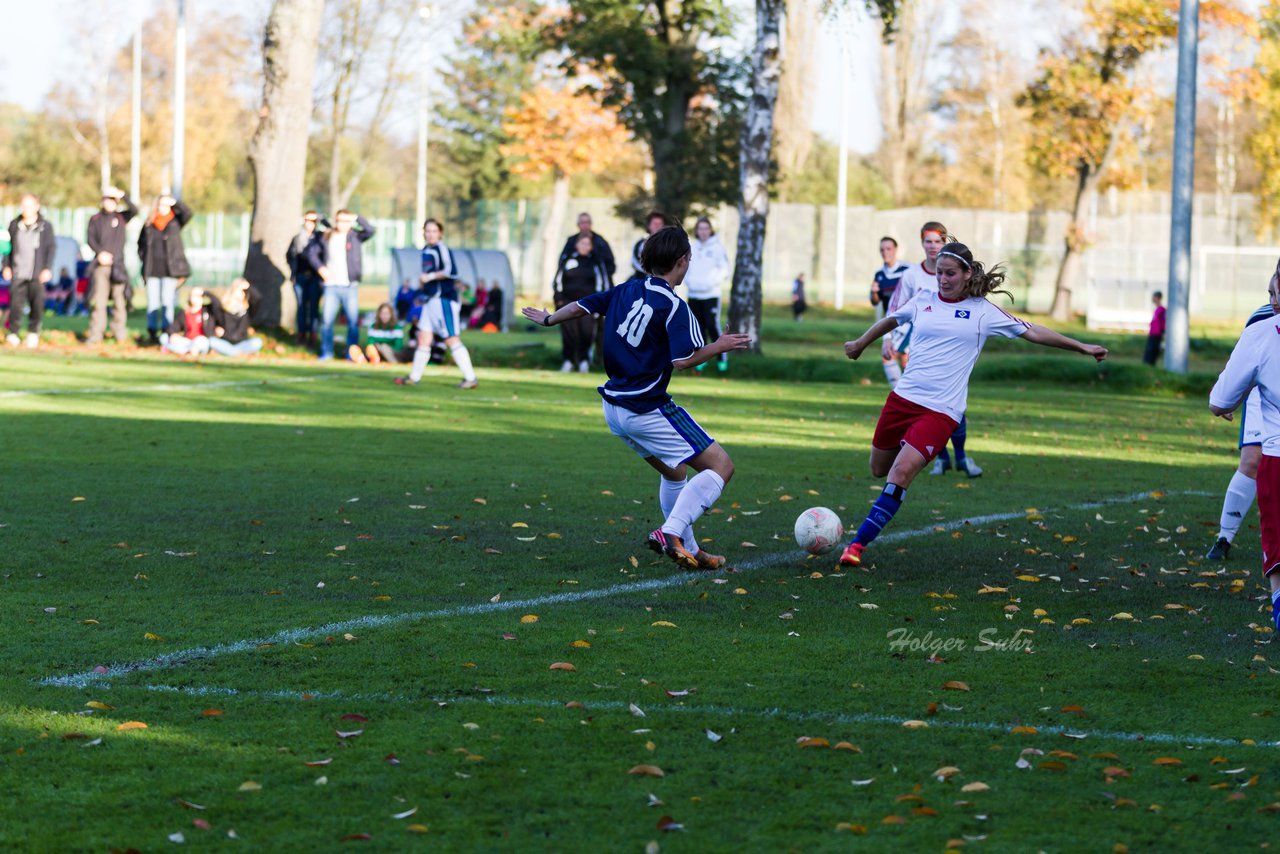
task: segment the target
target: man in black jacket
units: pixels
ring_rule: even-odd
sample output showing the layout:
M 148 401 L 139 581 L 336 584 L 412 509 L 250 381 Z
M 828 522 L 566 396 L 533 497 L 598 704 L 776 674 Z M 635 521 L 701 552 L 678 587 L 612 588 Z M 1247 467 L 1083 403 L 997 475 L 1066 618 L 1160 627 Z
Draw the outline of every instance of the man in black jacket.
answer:
M 52 225 L 41 215 L 39 198 L 27 192 L 20 199 L 20 215 L 9 223 L 10 253 L 4 258 L 3 277 L 11 281 L 11 299 L 6 342 L 15 347 L 22 343 L 18 334 L 25 309 L 29 306 L 30 312 L 25 343 L 28 348 L 37 348 L 45 300 L 44 285 L 52 279 L 51 269 L 56 247 L 56 239 Z
M 122 189 L 111 187 L 106 190 L 102 198 L 100 211 L 90 218 L 87 228 L 87 244 L 95 254 L 88 271 L 92 309 L 92 315 L 85 344 L 90 345 L 101 343 L 106 329 L 108 301 L 112 304 L 112 330 L 117 343 L 124 343 L 127 336 L 126 322 L 128 306 L 127 293 L 129 282 L 124 253 L 126 225 L 137 213 L 137 208 Z
M 610 244 L 602 237 L 593 231 L 593 220 L 589 213 L 584 212 L 578 215 L 577 223 L 579 231 L 568 238 L 559 258 L 558 269 L 563 269 L 564 263 L 575 254 L 577 241 L 582 237 L 591 237 L 594 256 L 602 262 L 607 273 L 610 286 L 616 271 L 616 264 Z
M 362 276 L 362 245 L 376 233 L 374 226 L 361 216 L 343 208 L 335 213 L 334 226 L 308 247 L 306 257 L 323 284 L 321 345 L 320 360 L 332 359 L 334 352 L 334 328 L 339 308 L 344 312 L 348 329 L 347 340 L 348 350 L 359 342 L 359 315 L 358 306 L 359 286 Z

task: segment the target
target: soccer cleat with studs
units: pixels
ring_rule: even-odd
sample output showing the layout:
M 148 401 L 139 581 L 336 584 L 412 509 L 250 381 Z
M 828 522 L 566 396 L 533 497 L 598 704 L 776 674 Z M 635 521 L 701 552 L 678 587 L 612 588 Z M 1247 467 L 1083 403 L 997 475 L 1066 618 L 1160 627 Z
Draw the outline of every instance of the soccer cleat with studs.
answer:
M 466 390 L 474 389 L 478 387 L 478 380 L 463 380 L 456 385 L 456 388 Z
M 838 566 L 860 566 L 862 562 L 862 554 L 865 547 L 862 543 L 853 542 L 846 547 L 839 558 Z
M 956 462 L 956 467 L 958 471 L 962 471 L 970 478 L 975 478 L 983 476 L 983 469 L 977 465 L 975 461 L 970 457 L 966 457 L 965 460 Z
M 1214 544 L 1206 554 L 1204 559 L 1214 561 L 1224 561 L 1228 559 L 1231 546 L 1230 541 L 1223 537 L 1219 537 Z
M 696 558 L 698 565 L 698 569 L 702 570 L 715 571 L 720 569 L 726 564 L 726 558 L 723 556 L 711 554 L 705 550 L 701 550 L 696 554 Z
M 660 528 L 651 532 L 646 539 L 646 543 L 651 550 L 669 557 L 678 565 L 687 569 L 699 569 L 698 559 L 684 547 L 680 537 L 666 533 Z
M 941 457 L 936 457 L 930 470 L 930 474 L 934 476 L 942 475 L 953 467 L 950 459 L 945 459 Z

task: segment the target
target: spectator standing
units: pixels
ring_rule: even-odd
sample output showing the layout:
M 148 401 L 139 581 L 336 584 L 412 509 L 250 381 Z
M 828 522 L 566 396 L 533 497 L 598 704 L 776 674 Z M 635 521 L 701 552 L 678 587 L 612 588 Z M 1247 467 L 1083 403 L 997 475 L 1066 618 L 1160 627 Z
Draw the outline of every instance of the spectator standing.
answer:
M 38 347 L 45 300 L 44 287 L 52 278 L 51 268 L 56 248 L 56 240 L 52 224 L 42 216 L 38 197 L 27 192 L 20 199 L 20 214 L 9 225 L 10 250 L 4 261 L 3 277 L 11 282 L 7 342 L 14 347 L 23 342 L 18 336 L 25 308 L 29 313 L 25 343 L 28 348 Z
M 641 251 L 647 239 L 671 223 L 671 218 L 662 212 L 654 210 L 649 213 L 646 218 L 646 235 L 642 237 L 634 244 L 631 261 L 633 269 L 633 276 L 642 278 L 648 275 L 644 269 L 641 260 Z
M 562 262 L 554 283 L 554 301 L 557 309 L 576 302 L 592 294 L 608 289 L 611 285 L 604 258 L 597 255 L 595 245 L 589 235 L 580 234 L 576 240 L 573 253 Z M 588 372 L 590 368 L 590 353 L 595 339 L 596 321 L 589 313 L 569 319 L 560 324 L 562 339 L 562 372 Z
M 611 285 L 616 272 L 616 263 L 610 244 L 602 237 L 593 231 L 593 221 L 589 213 L 584 212 L 579 215 L 577 220 L 578 232 L 567 239 L 559 259 L 558 268 L 563 268 L 564 263 L 576 252 L 578 240 L 583 237 L 588 237 L 592 240 L 593 251 L 596 257 L 602 261 Z
M 300 229 L 291 242 L 286 254 L 296 298 L 296 318 L 297 340 L 299 344 L 309 346 L 314 345 L 321 298 L 321 283 L 309 260 L 309 247 L 317 238 L 319 217 L 317 211 L 309 210 L 304 213 Z
M 1162 346 L 1166 328 L 1166 309 L 1162 303 L 1163 295 L 1161 291 L 1155 291 L 1152 296 L 1152 302 L 1154 306 L 1153 314 L 1150 322 L 1148 337 L 1143 358 L 1145 364 L 1156 366 Z
M 316 272 L 323 286 L 321 342 L 320 360 L 332 359 L 334 354 L 334 330 L 339 309 L 343 312 L 347 325 L 347 349 L 358 345 L 360 332 L 358 303 L 360 282 L 362 278 L 362 246 L 376 234 L 375 227 L 363 217 L 343 208 L 335 214 L 333 227 L 311 243 L 307 251 L 307 261 Z
M 150 343 L 156 343 L 160 332 L 173 323 L 177 291 L 190 275 L 190 267 L 185 253 L 182 230 L 193 216 L 192 208 L 170 195 L 162 195 L 156 199 L 151 215 L 144 225 L 139 236 L 138 247 L 147 298 L 147 326 Z
M 234 280 L 228 289 L 222 301 L 212 306 L 215 324 L 212 335 L 208 341 L 209 349 L 225 357 L 235 357 L 251 355 L 260 351 L 263 346 L 262 338 L 255 336 L 250 320 L 253 310 L 259 299 L 259 292 L 251 286 L 247 279 L 242 277 Z
M 87 244 L 94 254 L 88 273 L 91 286 L 89 298 L 93 307 L 85 344 L 90 345 L 101 343 L 106 330 L 108 301 L 112 306 L 112 330 L 117 343 L 124 343 L 127 336 L 127 313 L 129 301 L 129 282 L 124 253 L 127 223 L 137 214 L 137 208 L 124 191 L 111 186 L 103 195 L 99 211 L 90 218 L 87 228 Z
M 730 273 L 729 259 L 723 245 L 707 217 L 701 217 L 696 221 L 694 239 L 691 243 L 691 258 L 685 280 L 687 291 L 687 303 L 702 331 L 704 339 L 710 345 L 720 338 L 720 314 L 723 283 Z M 722 372 L 727 370 L 728 364 L 727 352 L 721 352 L 716 361 L 717 369 Z M 702 372 L 708 363 L 704 362 L 696 367 L 696 371 Z
M 807 304 L 805 290 L 806 281 L 804 272 L 799 272 L 793 283 L 792 290 L 792 308 L 795 321 L 798 322 L 802 320 L 804 314 L 807 310 Z

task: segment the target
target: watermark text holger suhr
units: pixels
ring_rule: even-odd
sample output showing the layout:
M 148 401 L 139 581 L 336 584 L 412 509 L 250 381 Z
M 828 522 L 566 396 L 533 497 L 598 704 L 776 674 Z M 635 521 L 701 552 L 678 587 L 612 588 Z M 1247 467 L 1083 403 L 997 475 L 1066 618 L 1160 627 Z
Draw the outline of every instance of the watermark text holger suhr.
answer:
M 932 629 L 921 635 L 907 628 L 895 628 L 885 634 L 892 652 L 923 652 L 934 654 L 945 652 L 1032 652 L 1033 632 L 1027 629 L 1019 629 L 1011 635 L 1001 637 L 999 628 L 989 627 L 979 631 L 975 642 L 968 637 L 935 635 Z

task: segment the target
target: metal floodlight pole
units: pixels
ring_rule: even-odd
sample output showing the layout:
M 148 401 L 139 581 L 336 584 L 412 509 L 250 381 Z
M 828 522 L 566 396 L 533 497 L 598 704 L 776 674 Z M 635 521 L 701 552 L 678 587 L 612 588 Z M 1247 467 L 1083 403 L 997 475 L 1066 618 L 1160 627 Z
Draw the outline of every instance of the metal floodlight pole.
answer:
M 1189 300 L 1191 264 L 1191 236 L 1194 202 L 1194 165 L 1199 1 L 1195 0 L 1181 0 L 1179 22 L 1177 88 L 1173 153 L 1172 202 L 1165 363 L 1166 370 L 1185 374 L 1188 369 L 1189 337 Z
M 430 98 L 430 62 L 429 41 L 424 33 L 420 41 L 421 49 L 419 76 L 420 91 L 418 125 L 417 162 L 417 176 L 415 220 L 419 228 L 426 218 Z M 417 11 L 424 30 L 434 10 L 428 5 L 421 5 Z
M 142 20 L 139 16 L 133 35 L 131 97 L 132 101 L 131 118 L 131 156 L 129 190 L 131 198 L 136 201 L 140 196 L 141 132 L 141 62 Z
M 842 37 L 840 51 L 840 88 L 839 119 L 840 123 L 837 192 L 834 306 L 838 310 L 843 309 L 846 265 L 848 164 L 849 133 L 848 128 L 849 77 L 850 71 L 849 52 L 846 40 Z
M 186 0 L 178 0 L 177 22 L 175 34 L 172 149 L 171 194 L 176 198 L 181 198 L 184 168 L 186 70 Z

